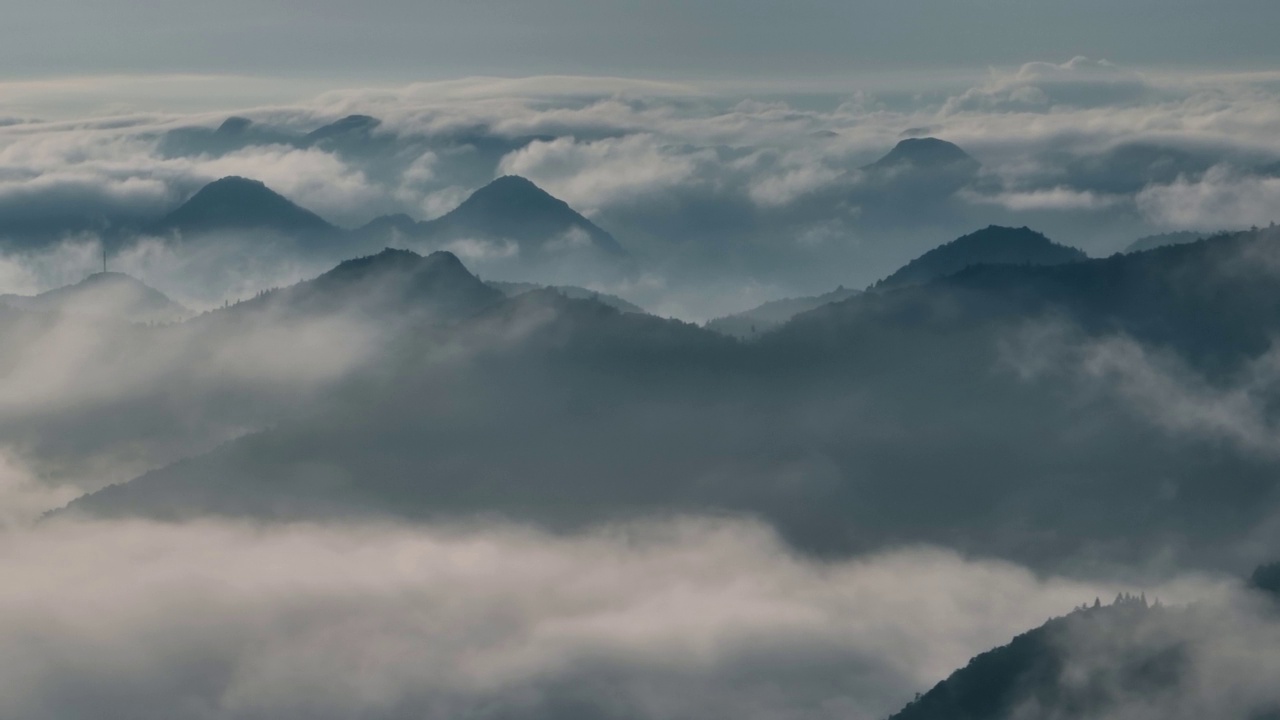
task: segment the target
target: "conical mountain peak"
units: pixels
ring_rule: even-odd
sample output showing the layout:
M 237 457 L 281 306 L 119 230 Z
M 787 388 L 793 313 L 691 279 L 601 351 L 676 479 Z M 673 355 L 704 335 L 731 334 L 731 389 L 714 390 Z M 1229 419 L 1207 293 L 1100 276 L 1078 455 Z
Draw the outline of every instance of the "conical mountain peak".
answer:
M 248 229 L 265 229 L 288 233 L 331 233 L 335 228 L 316 214 L 299 206 L 270 188 L 260 181 L 238 176 L 228 176 L 205 185 L 188 200 L 160 221 L 159 229 L 195 233 L 223 230 Z
M 934 137 L 908 138 L 901 141 L 886 155 L 867 167 L 875 170 L 888 169 L 909 166 L 919 169 L 943 167 L 955 165 L 978 165 L 977 161 L 957 145 Z

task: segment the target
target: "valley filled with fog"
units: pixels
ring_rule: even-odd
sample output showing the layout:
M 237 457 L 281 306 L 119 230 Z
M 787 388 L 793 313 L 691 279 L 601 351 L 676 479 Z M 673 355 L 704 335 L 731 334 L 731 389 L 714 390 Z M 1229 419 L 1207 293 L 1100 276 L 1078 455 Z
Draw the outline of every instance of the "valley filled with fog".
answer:
M 1280 454 L 1280 88 L 1274 72 L 1156 73 L 1078 57 L 992 70 L 975 82 L 919 93 L 735 93 L 686 83 L 569 76 L 473 79 L 327 91 L 310 99 L 187 112 L 111 108 L 43 116 L 0 103 L 0 572 L 0 718 L 304 718 L 899 718 L 1280 718 Z

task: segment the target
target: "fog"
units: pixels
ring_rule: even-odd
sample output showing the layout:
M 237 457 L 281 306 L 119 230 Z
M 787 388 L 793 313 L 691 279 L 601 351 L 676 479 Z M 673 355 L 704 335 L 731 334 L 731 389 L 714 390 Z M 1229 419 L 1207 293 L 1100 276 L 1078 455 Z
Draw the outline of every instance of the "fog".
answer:
M 1273 139 L 1275 77 L 1267 73 L 1216 74 L 1139 71 L 1106 60 L 1077 58 L 992 70 L 984 81 L 906 97 L 883 88 L 807 95 L 739 95 L 698 85 L 577 77 L 447 81 L 373 90 L 333 90 L 292 105 L 243 107 L 198 114 L 136 112 L 91 119 L 17 122 L 0 127 L 0 236 L 14 249 L 115 227 L 107 239 L 114 248 L 121 227 L 144 226 L 210 181 L 230 174 L 254 178 L 332 223 L 351 228 L 392 212 L 422 220 L 439 217 L 498 174 L 525 176 L 612 233 L 639 262 L 638 274 L 622 282 L 567 272 L 544 282 L 592 284 L 664 314 L 704 321 L 773 298 L 869 284 L 925 250 L 986 224 L 1028 225 L 1097 256 L 1111 254 L 1138 237 L 1168 230 L 1218 231 L 1271 223 L 1270 200 L 1280 148 Z M 955 143 L 983 164 L 980 175 L 946 188 L 926 175 L 908 175 L 888 184 L 861 171 L 905 136 L 923 133 Z M 202 257 L 182 265 L 212 267 L 205 303 L 242 297 L 279 278 L 242 273 L 243 287 Z M 472 245 L 473 270 L 502 280 L 540 280 L 501 264 L 503 245 Z M 310 139 L 307 133 L 355 112 L 381 121 L 370 130 Z M 240 135 L 218 135 L 214 130 L 232 114 L 254 120 Z M 181 290 L 171 267 L 153 265 L 149 281 Z M 274 266 L 307 262 L 288 252 Z M 744 300 L 742 287 L 761 288 Z
M 236 95 L 234 77 L 200 81 L 233 99 L 196 101 L 164 79 L 114 78 L 93 94 L 70 80 L 0 82 L 0 240 L 0 694 L 0 716 L 32 718 L 815 718 L 956 717 L 967 679 L 1010 656 L 986 687 L 1013 686 L 983 718 L 1270 717 L 1275 711 L 1275 601 L 1243 579 L 1280 555 L 1280 377 L 1277 74 L 1157 70 L 1113 60 L 1067 56 L 914 82 L 868 78 L 860 88 L 575 76 L 486 77 L 372 87 L 261 82 Z M 698 323 L 778 299 L 822 295 L 831 301 L 730 337 Z M 875 282 L 957 237 L 943 272 L 922 260 L 896 284 Z M 1184 244 L 1126 253 L 1133 240 L 1170 231 Z M 1095 604 L 1130 591 L 1161 602 Z M 1009 238 L 1026 245 L 1012 264 L 998 245 Z
M 0 645 L 7 669 L 0 677 L 3 714 L 26 717 L 320 717 L 643 717 L 883 717 L 974 654 L 1055 613 L 1114 590 L 1109 584 L 1037 576 L 1015 565 L 965 558 L 937 548 L 910 548 L 838 563 L 821 563 L 795 556 L 759 523 L 672 517 L 556 537 L 519 525 L 438 526 L 105 522 L 55 522 L 3 534 L 0 551 L 11 587 L 0 602 Z M 1170 599 L 1216 598 L 1229 588 L 1216 579 L 1190 577 L 1150 590 Z

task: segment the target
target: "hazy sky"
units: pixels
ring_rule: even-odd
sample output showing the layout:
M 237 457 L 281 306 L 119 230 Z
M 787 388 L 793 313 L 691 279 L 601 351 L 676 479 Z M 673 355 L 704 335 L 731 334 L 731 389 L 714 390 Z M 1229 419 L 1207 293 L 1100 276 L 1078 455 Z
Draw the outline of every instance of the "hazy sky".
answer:
M 1270 0 L 790 0 L 373 0 L 357 3 L 341 0 L 48 0 L 8 6 L 0 33 L 0 78 L 8 79 L 106 73 L 227 73 L 356 80 L 407 80 L 478 74 L 526 75 L 552 73 L 706 79 L 841 77 L 850 73 L 1022 63 L 1029 59 L 1064 59 L 1083 54 L 1131 66 L 1267 67 L 1280 58 L 1273 31 L 1280 23 L 1280 4 Z

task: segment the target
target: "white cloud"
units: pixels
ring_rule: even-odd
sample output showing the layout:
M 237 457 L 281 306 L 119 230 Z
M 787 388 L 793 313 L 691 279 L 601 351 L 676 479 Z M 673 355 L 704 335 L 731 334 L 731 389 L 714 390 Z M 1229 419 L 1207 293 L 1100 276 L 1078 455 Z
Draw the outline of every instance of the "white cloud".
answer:
M 1088 191 L 1075 190 L 1067 187 L 1055 187 L 1029 191 L 1011 191 L 988 195 L 970 192 L 965 194 L 966 199 L 974 203 L 998 205 L 1012 211 L 1094 211 L 1114 206 L 1124 200 L 1120 197 Z
M 1123 69 L 1107 61 L 1077 57 L 1065 63 L 1030 62 L 1011 73 L 992 70 L 988 82 L 950 99 L 943 110 L 943 114 L 971 111 L 1020 112 L 1043 112 L 1058 108 L 1085 108 L 1131 104 L 1151 98 L 1156 92 L 1140 74 Z
M 945 551 L 914 548 L 841 563 L 803 560 L 788 553 L 773 535 L 755 524 L 688 519 L 605 528 L 580 536 L 555 537 L 520 528 L 346 526 L 55 522 L 0 538 L 9 590 L 0 600 L 0 714 L 12 717 L 170 717 L 175 711 L 206 718 L 326 717 L 560 717 L 573 704 L 590 713 L 648 717 L 882 717 L 980 651 L 1110 589 L 1089 583 L 1040 578 L 1014 565 L 963 559 Z M 1212 585 L 1194 580 L 1160 589 L 1164 597 L 1212 595 Z
M 632 135 L 623 138 L 581 142 L 568 138 L 536 142 L 504 158 L 499 167 L 499 173 L 525 176 L 581 211 L 590 214 L 607 204 L 637 202 L 647 194 L 669 190 L 691 179 L 700 161 L 708 157 L 703 153 L 682 153 L 666 146 L 652 135 Z
M 1150 222 L 1159 227 L 1169 229 L 1235 228 L 1251 225 L 1266 226 L 1280 218 L 1280 178 L 1242 174 L 1226 166 L 1216 166 L 1199 179 L 1181 178 L 1172 184 L 1150 186 L 1136 196 L 1137 207 Z

